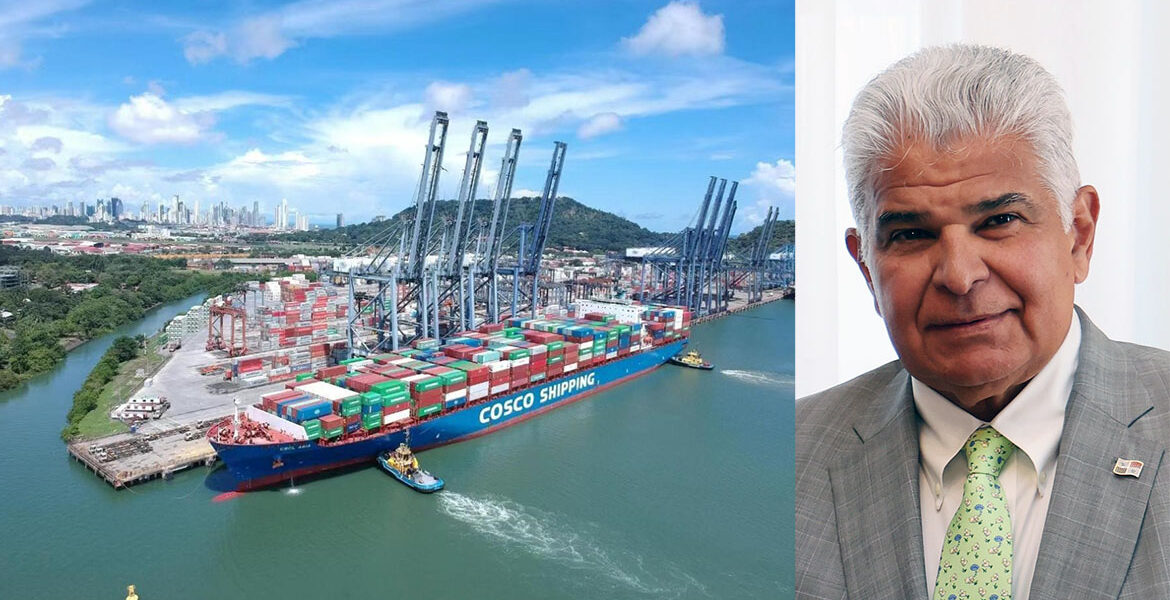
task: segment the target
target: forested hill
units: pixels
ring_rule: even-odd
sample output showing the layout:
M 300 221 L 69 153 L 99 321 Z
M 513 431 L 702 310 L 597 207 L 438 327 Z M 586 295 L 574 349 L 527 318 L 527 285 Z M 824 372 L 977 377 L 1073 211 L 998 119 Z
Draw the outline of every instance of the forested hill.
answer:
M 631 221 L 608 212 L 589 207 L 571 198 L 559 197 L 555 205 L 555 212 L 547 244 L 548 248 L 566 247 L 593 252 L 620 251 L 630 247 L 655 246 L 672 238 L 677 232 L 660 233 L 651 231 Z M 256 234 L 249 237 L 253 242 L 273 239 L 319 243 L 334 243 L 352 246 L 368 241 L 392 226 L 413 222 L 415 210 L 412 206 L 382 221 L 357 224 L 338 228 L 280 234 Z M 521 223 L 535 223 L 539 215 L 540 198 L 513 198 L 505 225 L 508 235 L 514 235 L 515 227 Z M 445 200 L 436 202 L 435 220 L 454 219 L 458 208 L 455 200 Z M 773 237 L 773 248 L 778 244 L 792 242 L 792 221 L 777 222 Z M 488 224 L 491 219 L 491 200 L 477 200 L 475 206 L 475 219 Z M 757 239 L 760 233 L 758 228 L 742 235 L 749 237 L 747 248 Z M 736 248 L 743 244 L 734 236 L 729 243 Z
M 668 238 L 670 234 L 655 233 L 628 220 L 610 213 L 586 206 L 569 197 L 559 197 L 555 203 L 553 220 L 547 243 L 548 248 L 567 247 L 591 251 L 614 251 L 633 246 L 650 246 Z M 282 234 L 279 239 L 284 240 L 325 243 L 359 244 L 368 240 L 397 221 L 413 222 L 415 210 L 412 206 L 390 217 L 387 221 L 363 223 L 334 229 Z M 521 223 L 535 223 L 539 216 L 540 198 L 515 198 L 511 200 L 505 228 L 510 233 Z M 458 208 L 455 200 L 444 200 L 436 202 L 435 219 L 454 218 Z M 477 200 L 475 206 L 475 220 L 491 223 L 491 200 Z
M 736 256 L 744 259 L 748 258 L 758 242 L 763 226 L 761 225 L 737 236 L 731 236 L 728 241 L 727 254 Z M 795 240 L 795 223 L 792 219 L 791 220 L 777 221 L 773 229 L 771 239 L 767 247 L 769 252 L 776 252 L 782 244 L 793 244 Z

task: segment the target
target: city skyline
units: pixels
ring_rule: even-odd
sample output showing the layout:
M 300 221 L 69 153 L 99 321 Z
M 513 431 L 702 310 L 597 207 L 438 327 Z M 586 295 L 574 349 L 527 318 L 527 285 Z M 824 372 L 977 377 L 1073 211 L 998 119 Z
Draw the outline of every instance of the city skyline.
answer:
M 555 139 L 569 143 L 561 194 L 659 231 L 677 231 L 693 220 L 710 175 L 741 181 L 736 232 L 758 225 L 769 206 L 778 206 L 786 219 L 794 217 L 792 12 L 790 3 L 751 1 L 592 3 L 587 6 L 540 2 L 471 0 L 436 4 L 389 0 L 236 4 L 219 1 L 179 7 L 64 0 L 46 0 L 31 8 L 0 8 L 0 70 L 6 81 L 0 101 L 0 202 L 47 204 L 115 196 L 134 206 L 179 196 L 240 207 L 260 197 L 268 207 L 286 197 L 316 222 L 327 223 L 342 204 L 351 223 L 394 212 L 412 204 L 431 114 L 442 109 L 452 117 L 438 197 L 454 199 L 472 123 L 483 118 L 490 128 L 478 198 L 490 197 L 508 130 L 520 128 L 524 135 L 513 195 L 539 195 Z

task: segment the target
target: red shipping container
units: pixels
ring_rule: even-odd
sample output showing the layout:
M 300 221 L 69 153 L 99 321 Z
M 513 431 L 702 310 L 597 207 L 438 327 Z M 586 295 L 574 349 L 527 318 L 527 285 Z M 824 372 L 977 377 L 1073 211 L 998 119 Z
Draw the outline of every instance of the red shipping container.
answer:
M 347 426 L 351 425 L 355 423 L 360 423 L 361 415 L 360 414 L 356 415 L 352 415 L 347 417 L 343 417 L 345 425 Z
M 548 377 L 558 376 L 563 373 L 563 363 L 557 363 L 551 366 L 550 366 L 547 373 Z
M 318 377 L 323 379 L 327 378 L 331 378 L 343 375 L 347 372 L 348 367 L 345 365 L 339 365 L 335 366 L 322 368 L 318 372 Z
M 513 389 L 520 387 L 525 386 L 530 382 L 526 376 L 522 378 L 515 379 L 510 382 L 510 387 Z
M 490 381 L 490 371 L 485 368 L 474 371 L 469 371 L 467 375 L 467 383 L 471 385 Z
M 346 378 L 346 387 L 354 391 L 361 393 L 369 392 L 372 386 L 378 383 L 388 381 L 390 378 L 373 373 L 367 373 Z
M 322 428 L 327 429 L 337 429 L 343 427 L 345 423 L 345 419 L 335 414 L 328 415 L 325 415 L 319 418 Z
M 412 396 L 418 406 L 427 406 L 442 402 L 444 398 L 444 391 L 440 388 L 436 388 L 425 392 L 412 392 Z

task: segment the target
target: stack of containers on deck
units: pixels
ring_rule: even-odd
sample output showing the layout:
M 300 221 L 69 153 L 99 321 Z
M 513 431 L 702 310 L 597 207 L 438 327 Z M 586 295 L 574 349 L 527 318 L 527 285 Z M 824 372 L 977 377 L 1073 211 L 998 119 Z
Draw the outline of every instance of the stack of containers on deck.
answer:
M 413 401 L 414 417 L 425 417 L 440 412 L 443 407 L 444 392 L 442 378 L 424 373 L 420 373 L 398 380 L 405 382 L 409 387 L 411 397 Z
M 449 410 L 463 406 L 467 401 L 467 376 L 464 371 L 444 366 L 437 366 L 425 369 L 424 373 L 438 377 L 442 380 L 443 400 L 444 408 Z
M 382 423 L 386 425 L 396 422 L 410 419 L 410 397 L 407 385 L 404 381 L 397 379 L 390 379 L 372 386 L 371 392 L 379 394 L 382 404 Z

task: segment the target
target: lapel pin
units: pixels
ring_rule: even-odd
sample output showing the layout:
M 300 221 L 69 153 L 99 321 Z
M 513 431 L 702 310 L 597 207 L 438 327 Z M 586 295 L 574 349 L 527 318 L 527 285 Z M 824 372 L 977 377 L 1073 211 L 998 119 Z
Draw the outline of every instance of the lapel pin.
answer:
M 1131 476 L 1136 478 L 1140 476 L 1143 466 L 1143 462 L 1138 460 L 1134 460 L 1118 458 L 1113 468 L 1113 473 L 1120 476 Z

